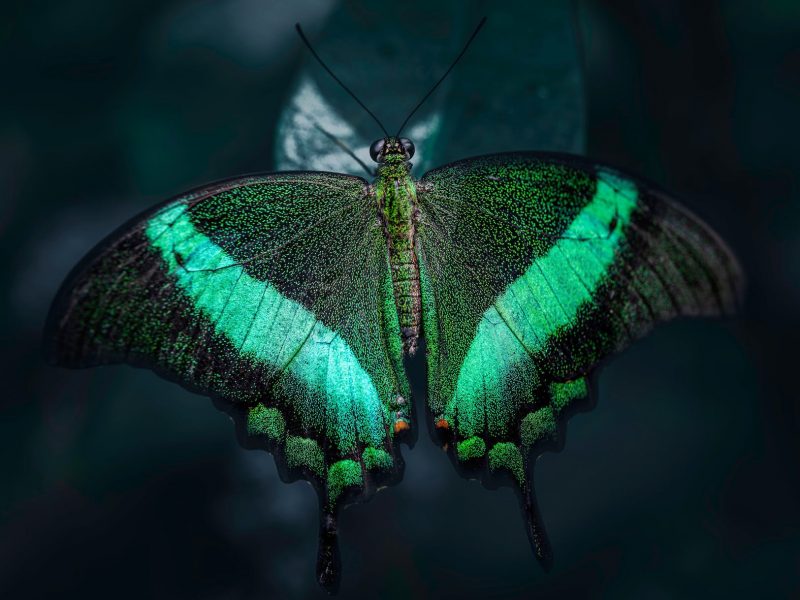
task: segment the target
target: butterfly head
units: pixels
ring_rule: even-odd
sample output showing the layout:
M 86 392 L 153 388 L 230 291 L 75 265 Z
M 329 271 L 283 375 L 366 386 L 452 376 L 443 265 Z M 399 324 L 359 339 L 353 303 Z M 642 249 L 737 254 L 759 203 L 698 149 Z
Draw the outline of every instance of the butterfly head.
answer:
M 406 138 L 390 136 L 389 137 L 381 138 L 372 143 L 369 150 L 372 160 L 379 164 L 390 163 L 405 162 L 409 160 L 413 157 L 415 151 L 415 147 L 412 141 Z

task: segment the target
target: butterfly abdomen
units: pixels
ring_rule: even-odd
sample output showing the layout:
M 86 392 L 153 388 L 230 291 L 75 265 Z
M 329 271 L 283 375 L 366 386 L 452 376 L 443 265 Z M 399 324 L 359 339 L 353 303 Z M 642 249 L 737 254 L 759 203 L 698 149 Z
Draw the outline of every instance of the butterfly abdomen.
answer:
M 416 193 L 414 182 L 406 172 L 405 176 L 396 177 L 394 173 L 381 173 L 376 186 L 379 216 L 386 236 L 394 298 L 397 309 L 404 352 L 410 356 L 415 353 L 420 333 L 421 315 L 421 301 L 419 268 L 415 248 L 416 229 L 415 225 L 416 201 Z

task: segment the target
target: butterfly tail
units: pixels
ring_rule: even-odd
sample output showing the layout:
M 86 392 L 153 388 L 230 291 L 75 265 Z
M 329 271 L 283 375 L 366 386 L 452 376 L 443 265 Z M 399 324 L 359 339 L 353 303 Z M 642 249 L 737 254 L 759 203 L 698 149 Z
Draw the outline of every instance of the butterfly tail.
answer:
M 543 569 L 548 573 L 552 567 L 553 559 L 552 550 L 536 500 L 535 493 L 532 482 L 532 474 L 526 480 L 521 489 L 520 500 L 527 533 L 533 552 Z
M 334 594 L 338 591 L 341 572 L 341 563 L 338 543 L 337 524 L 336 515 L 332 512 L 322 510 L 320 520 L 319 543 L 316 571 L 318 584 L 330 594 Z

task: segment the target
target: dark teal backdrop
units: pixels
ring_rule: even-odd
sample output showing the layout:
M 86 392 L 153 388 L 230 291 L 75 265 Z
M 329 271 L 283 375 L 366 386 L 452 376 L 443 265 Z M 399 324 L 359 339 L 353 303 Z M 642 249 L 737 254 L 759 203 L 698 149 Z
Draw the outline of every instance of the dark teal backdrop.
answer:
M 511 491 L 490 492 L 460 478 L 422 430 L 416 449 L 408 453 L 404 483 L 342 513 L 341 536 L 344 573 L 340 597 L 737 597 L 795 597 L 800 594 L 800 406 L 796 389 L 800 294 L 800 118 L 800 9 L 796 2 L 587 0 L 579 3 L 584 46 L 587 155 L 635 171 L 673 191 L 720 232 L 740 256 L 749 281 L 745 311 L 736 322 L 683 321 L 663 327 L 610 364 L 601 377 L 598 407 L 571 420 L 564 452 L 542 456 L 535 471 L 539 499 L 555 552 L 555 569 L 544 575 L 531 554 Z M 39 345 L 44 314 L 60 280 L 86 250 L 128 216 L 162 199 L 209 180 L 271 167 L 278 115 L 305 54 L 291 27 L 299 19 L 316 35 L 334 5 L 328 1 L 226 0 L 219 2 L 65 0 L 5 3 L 0 11 L 0 195 L 2 393 L 0 397 L 0 597 L 207 598 L 323 597 L 313 578 L 317 530 L 316 498 L 306 484 L 281 484 L 270 456 L 238 448 L 228 418 L 206 401 L 146 372 L 120 366 L 81 372 L 62 371 L 42 364 Z M 481 99 L 491 99 L 492 82 L 475 81 Z M 446 3 L 430 2 L 437 19 Z M 433 80 L 442 66 L 429 64 Z M 409 35 L 408 52 L 420 41 Z

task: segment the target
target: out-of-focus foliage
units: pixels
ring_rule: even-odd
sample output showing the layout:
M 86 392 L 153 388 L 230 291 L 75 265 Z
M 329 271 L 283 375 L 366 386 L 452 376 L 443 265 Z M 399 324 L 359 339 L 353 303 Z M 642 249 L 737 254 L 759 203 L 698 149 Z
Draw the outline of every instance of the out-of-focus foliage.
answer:
M 467 53 L 438 90 L 413 117 L 402 133 L 416 144 L 415 173 L 419 176 L 430 168 L 464 157 L 511 150 L 550 150 L 581 153 L 584 139 L 584 110 L 574 4 L 569 2 L 476 4 L 447 0 L 437 3 L 414 1 L 360 5 L 342 2 L 312 39 L 312 44 L 331 69 L 376 115 L 393 136 L 415 105 L 448 68 L 483 15 L 488 22 Z M 337 145 L 333 137 L 349 148 L 367 165 L 373 165 L 367 148 L 383 133 L 373 119 L 343 91 L 309 54 L 295 81 L 290 99 L 282 112 L 275 141 L 277 170 L 325 170 L 364 175 L 363 169 Z

